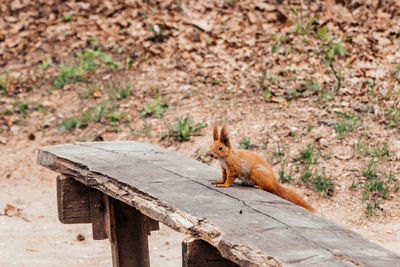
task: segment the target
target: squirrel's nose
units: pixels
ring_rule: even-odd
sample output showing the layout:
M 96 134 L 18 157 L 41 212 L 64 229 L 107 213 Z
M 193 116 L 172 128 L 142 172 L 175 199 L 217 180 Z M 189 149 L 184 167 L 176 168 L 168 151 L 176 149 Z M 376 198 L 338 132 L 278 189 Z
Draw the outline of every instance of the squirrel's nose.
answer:
M 213 159 L 217 159 L 216 158 L 213 154 L 214 153 L 209 152 L 211 153 L 206 154 Z

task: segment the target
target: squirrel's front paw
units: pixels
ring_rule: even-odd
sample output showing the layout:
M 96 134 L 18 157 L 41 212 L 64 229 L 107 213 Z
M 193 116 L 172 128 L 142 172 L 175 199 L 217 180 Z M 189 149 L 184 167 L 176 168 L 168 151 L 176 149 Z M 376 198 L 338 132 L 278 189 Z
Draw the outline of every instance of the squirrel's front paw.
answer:
M 219 183 L 221 184 L 216 184 L 217 187 L 228 187 L 231 185 L 224 183 Z
M 218 180 L 217 180 L 212 180 L 211 183 L 214 184 L 221 184 L 225 182 Z

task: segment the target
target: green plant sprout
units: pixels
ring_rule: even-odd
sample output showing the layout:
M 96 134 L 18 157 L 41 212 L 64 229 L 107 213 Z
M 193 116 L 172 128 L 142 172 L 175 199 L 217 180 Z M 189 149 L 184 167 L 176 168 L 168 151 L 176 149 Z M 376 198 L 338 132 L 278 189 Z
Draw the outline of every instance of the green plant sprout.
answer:
M 198 123 L 194 125 L 190 124 L 193 122 L 189 115 L 182 121 L 178 119 L 174 125 L 166 124 L 166 125 L 169 130 L 165 135 L 175 137 L 177 140 L 182 141 L 188 141 L 190 136 L 197 135 L 201 135 L 197 131 L 202 128 L 206 126 L 206 123 L 202 122 Z

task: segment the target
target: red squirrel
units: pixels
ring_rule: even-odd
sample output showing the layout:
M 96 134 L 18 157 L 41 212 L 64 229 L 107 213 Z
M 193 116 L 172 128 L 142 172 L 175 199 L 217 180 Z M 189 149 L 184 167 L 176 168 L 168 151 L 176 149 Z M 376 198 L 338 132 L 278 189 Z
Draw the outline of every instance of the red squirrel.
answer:
M 218 133 L 218 127 L 214 125 L 213 134 L 214 143 L 212 145 L 209 153 L 212 158 L 218 160 L 222 169 L 222 179 L 210 182 L 218 187 L 229 187 L 237 177 L 242 180 L 244 184 L 265 190 L 304 208 L 311 212 L 315 212 L 314 208 L 310 205 L 302 198 L 294 192 L 280 185 L 277 180 L 270 165 L 260 156 L 248 150 L 234 148 L 231 144 L 226 124 L 221 129 L 220 136 Z

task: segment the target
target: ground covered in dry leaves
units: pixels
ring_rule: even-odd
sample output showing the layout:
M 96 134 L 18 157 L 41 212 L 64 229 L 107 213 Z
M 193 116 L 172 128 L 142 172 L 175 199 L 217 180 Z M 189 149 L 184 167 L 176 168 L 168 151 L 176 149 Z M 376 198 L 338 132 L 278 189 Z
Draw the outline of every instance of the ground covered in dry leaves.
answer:
M 38 166 L 35 161 L 37 150 L 41 146 L 79 141 L 134 140 L 156 144 L 219 167 L 205 156 L 211 141 L 212 124 L 228 123 L 234 143 L 263 155 L 272 165 L 278 178 L 309 201 L 321 215 L 357 231 L 369 239 L 400 253 L 400 139 L 400 3 L 396 1 L 244 1 L 121 1 L 117 0 L 97 1 L 16 0 L 0 3 L 0 262 L 2 266 L 19 265 L 52 266 L 67 262 L 73 265 L 110 266 L 108 243 L 90 241 L 90 228 L 86 226 L 61 225 L 56 218 L 54 174 Z M 152 259 L 157 265 L 179 266 L 179 243 L 181 237 L 164 228 L 152 236 Z

